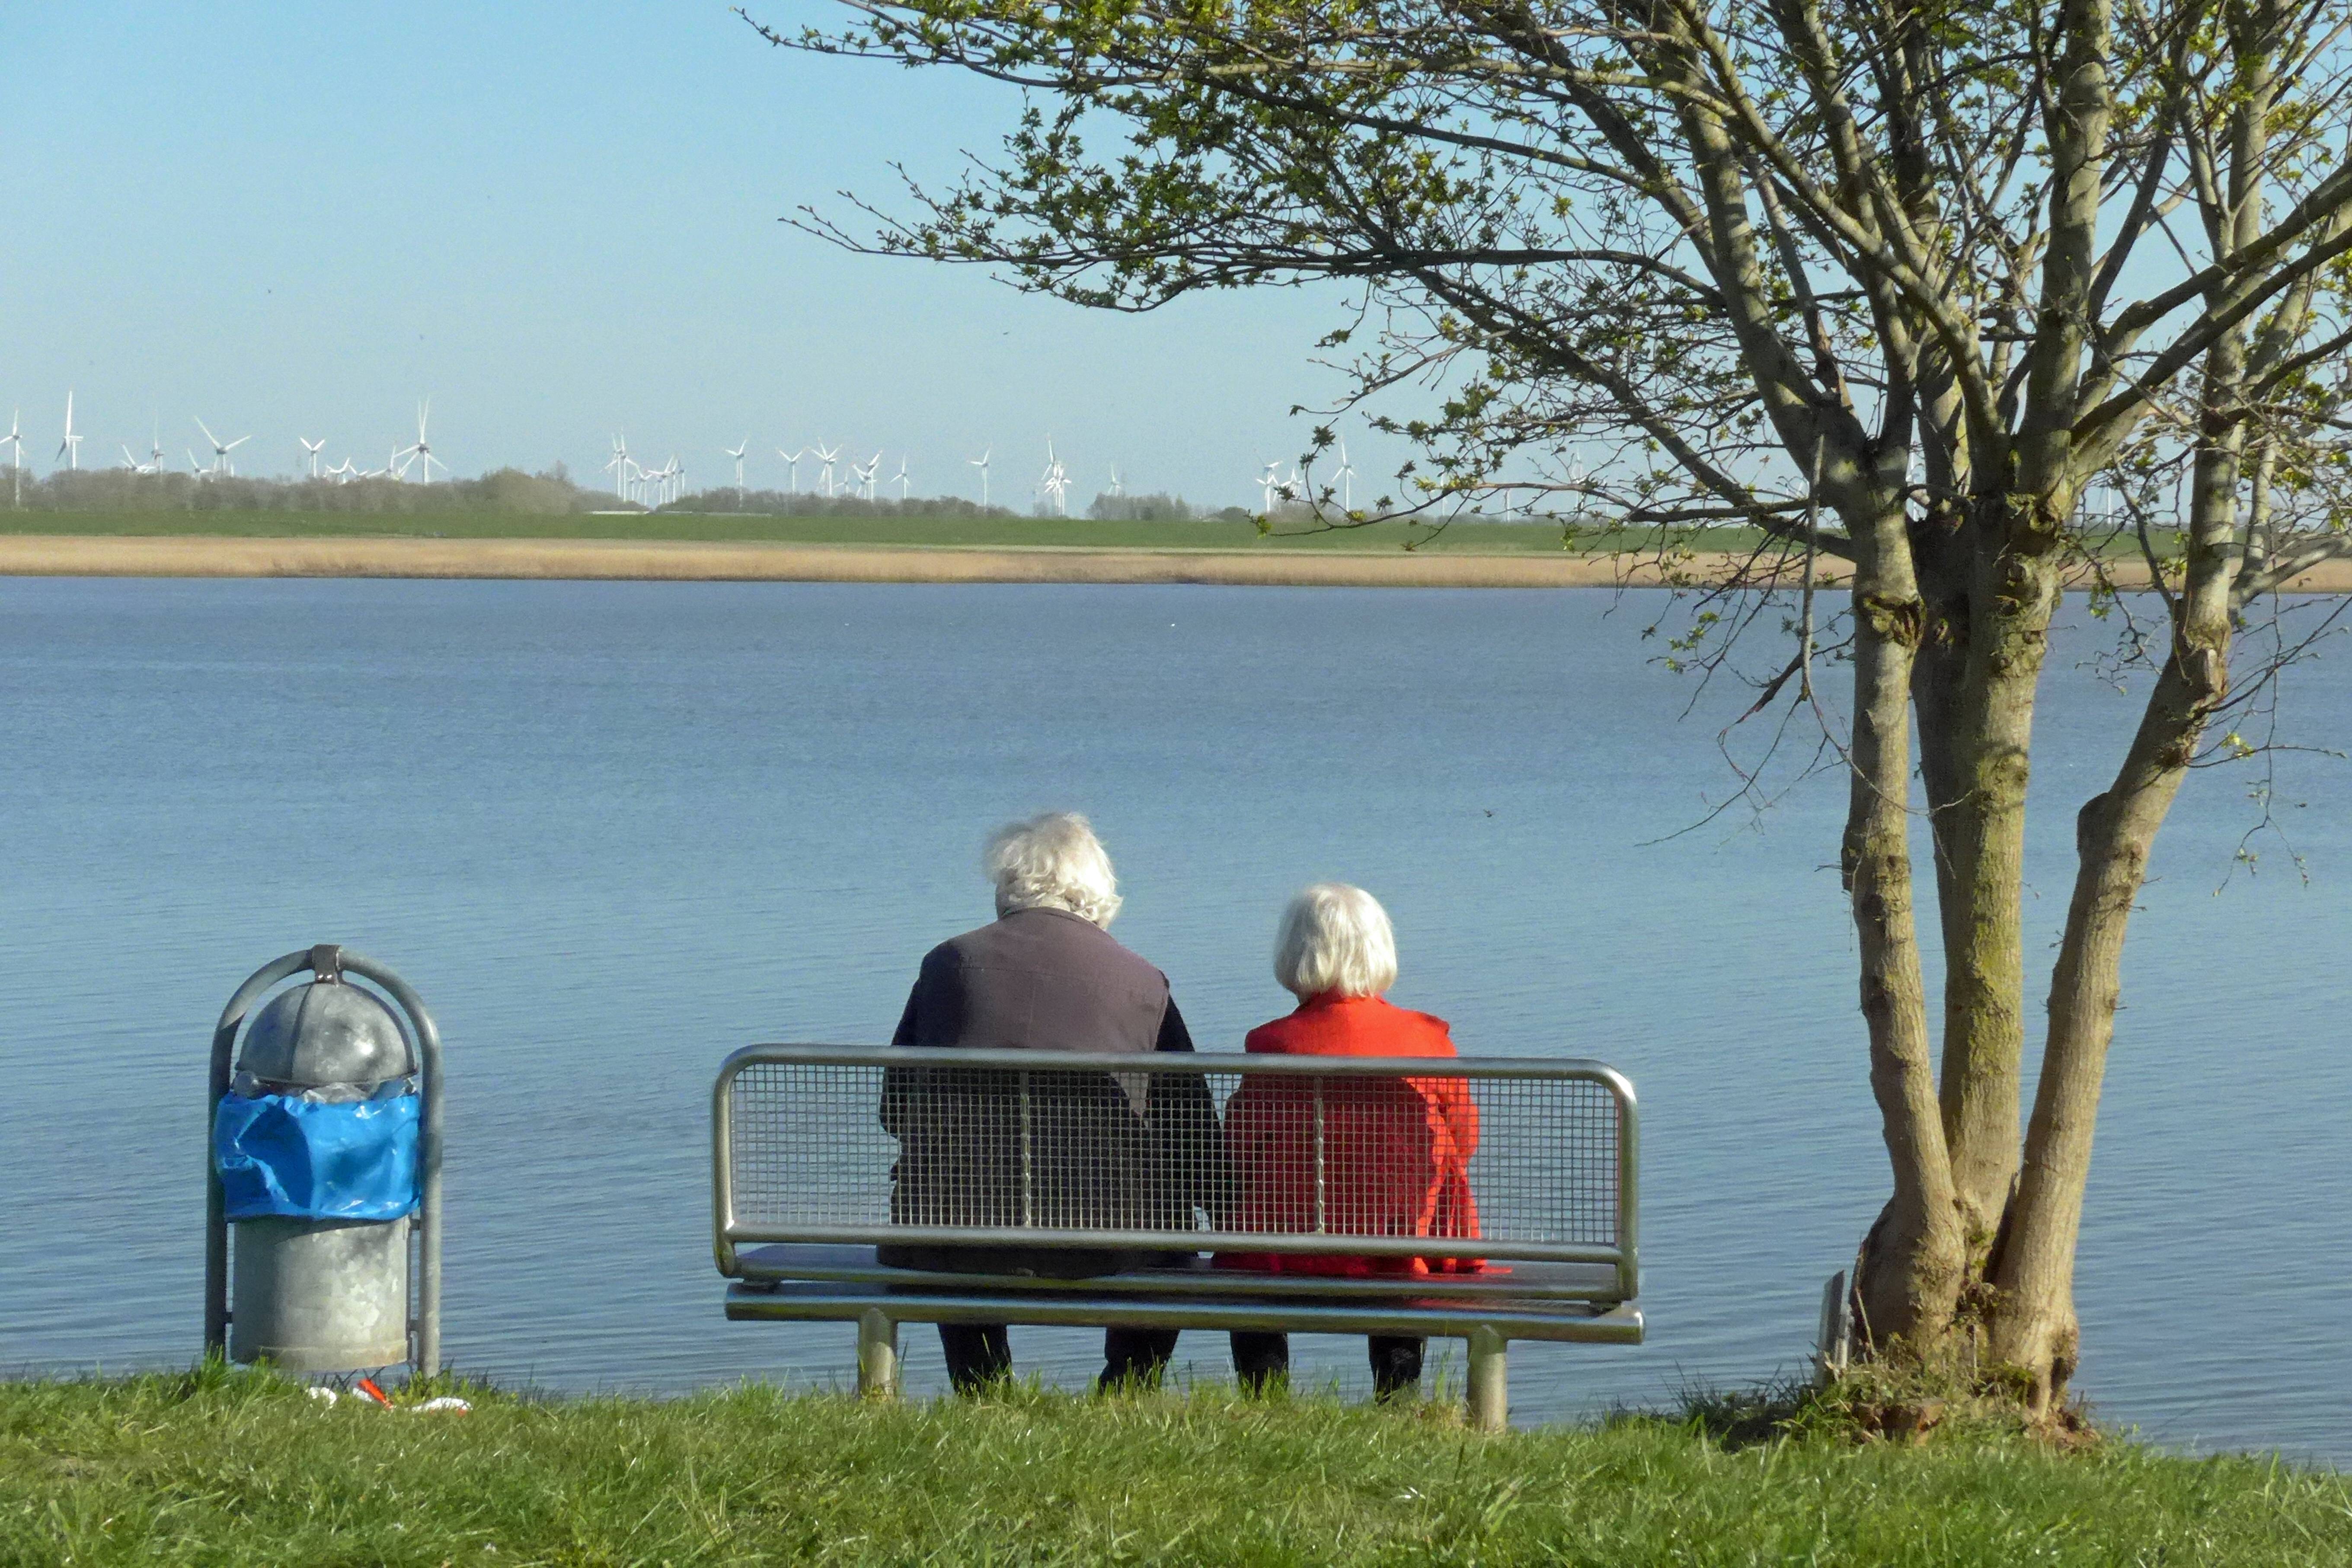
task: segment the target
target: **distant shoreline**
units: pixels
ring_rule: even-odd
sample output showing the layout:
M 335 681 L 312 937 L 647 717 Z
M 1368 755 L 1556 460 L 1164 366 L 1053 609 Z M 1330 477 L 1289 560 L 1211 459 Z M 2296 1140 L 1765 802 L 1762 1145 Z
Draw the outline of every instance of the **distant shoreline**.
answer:
M 0 576 L 463 578 L 516 580 L 762 581 L 876 583 L 1024 583 L 1208 584 L 1285 586 L 1581 588 L 1654 587 L 1669 580 L 1654 561 L 1603 554 L 1262 549 L 1094 548 L 1073 546 L 974 546 L 528 538 L 300 537 L 0 534 Z M 2352 594 L 2352 561 L 2336 561 L 2297 579 L 2290 592 Z M 1680 582 L 1717 580 L 1744 555 L 1696 554 L 1676 570 Z M 2145 586 L 2145 572 L 2136 561 L 2116 563 L 2116 579 L 2126 587 Z M 1821 580 L 1826 587 L 1843 584 L 1842 563 L 1824 561 Z

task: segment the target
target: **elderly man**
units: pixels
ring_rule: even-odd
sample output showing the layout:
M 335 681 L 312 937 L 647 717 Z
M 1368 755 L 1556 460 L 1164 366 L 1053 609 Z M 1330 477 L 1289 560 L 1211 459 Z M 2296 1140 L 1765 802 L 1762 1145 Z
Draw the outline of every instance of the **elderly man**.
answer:
M 882 1121 L 901 1144 L 891 1204 L 893 1223 L 933 1226 L 1192 1229 L 1193 1203 L 1214 1201 L 1202 1175 L 1221 1143 L 1206 1084 L 1196 1074 L 1029 1072 L 1025 1108 L 1007 1073 L 893 1069 L 885 1082 Z M 925 958 L 892 1042 L 899 1047 L 1100 1053 L 1190 1052 L 1194 1048 L 1163 973 L 1106 932 L 1121 902 L 1108 857 L 1084 817 L 1057 812 L 1003 827 L 987 841 L 982 868 L 995 888 L 996 921 L 937 946 Z M 886 1264 L 951 1272 L 1022 1272 L 1067 1279 L 1107 1273 L 1152 1261 L 1147 1254 L 1044 1248 L 891 1247 L 881 1250 Z M 951 1381 L 966 1393 L 1012 1372 L 1004 1325 L 940 1324 L 940 1332 Z M 1173 1352 L 1176 1331 L 1113 1328 L 1106 1331 L 1103 1385 L 1157 1379 Z

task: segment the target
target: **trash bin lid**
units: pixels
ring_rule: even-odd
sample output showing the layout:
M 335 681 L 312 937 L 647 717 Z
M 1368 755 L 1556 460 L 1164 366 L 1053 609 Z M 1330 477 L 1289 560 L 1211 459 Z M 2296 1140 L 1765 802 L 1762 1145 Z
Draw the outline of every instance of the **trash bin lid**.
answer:
M 331 981 L 315 981 L 280 992 L 256 1015 L 246 1034 L 238 1068 L 271 1089 L 299 1089 L 344 1085 L 371 1086 L 415 1072 L 415 1058 L 396 1018 L 382 1001 L 359 986 Z

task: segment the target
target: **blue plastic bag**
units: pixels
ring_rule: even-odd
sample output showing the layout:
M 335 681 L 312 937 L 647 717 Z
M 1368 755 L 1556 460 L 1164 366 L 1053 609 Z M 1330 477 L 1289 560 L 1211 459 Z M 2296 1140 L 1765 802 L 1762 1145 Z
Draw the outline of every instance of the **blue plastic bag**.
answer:
M 416 1208 L 419 1098 L 410 1094 L 345 1103 L 320 1103 L 284 1095 L 248 1097 L 231 1094 L 220 1100 L 213 1129 L 213 1155 L 224 1189 L 227 1220 L 266 1217 L 383 1221 L 407 1216 Z

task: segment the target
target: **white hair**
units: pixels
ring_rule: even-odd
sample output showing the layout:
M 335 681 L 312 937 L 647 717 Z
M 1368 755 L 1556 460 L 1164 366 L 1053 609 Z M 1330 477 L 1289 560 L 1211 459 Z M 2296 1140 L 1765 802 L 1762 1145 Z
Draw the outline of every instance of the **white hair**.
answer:
M 982 857 L 983 872 L 994 885 L 998 916 L 1029 909 L 1059 909 L 1107 928 L 1122 904 L 1109 858 L 1084 816 L 1071 813 L 1048 813 L 999 828 L 988 840 Z
M 1345 883 L 1318 883 L 1296 894 L 1284 912 L 1276 943 L 1274 963 L 1276 981 L 1302 1000 L 1334 992 L 1345 997 L 1377 997 L 1393 985 L 1398 970 L 1393 928 L 1387 912 L 1369 892 Z

